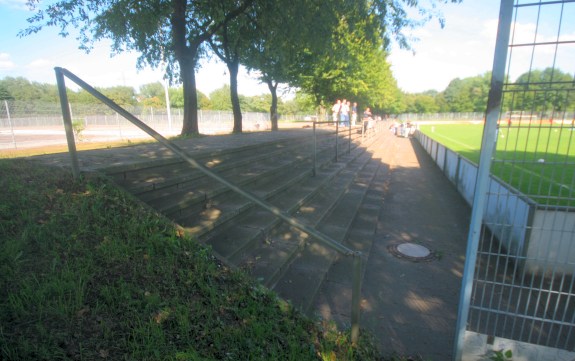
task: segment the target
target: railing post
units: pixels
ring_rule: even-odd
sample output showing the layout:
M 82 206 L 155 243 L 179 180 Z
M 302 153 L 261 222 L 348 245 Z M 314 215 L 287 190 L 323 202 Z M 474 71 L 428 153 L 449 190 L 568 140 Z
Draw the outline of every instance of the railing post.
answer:
M 316 125 L 316 121 L 314 121 L 313 124 L 313 175 L 315 178 L 316 174 L 317 154 L 317 142 Z
M 79 165 L 78 160 L 73 129 L 70 110 L 68 103 L 68 101 L 64 77 L 61 68 L 57 67 L 54 68 L 56 76 L 59 95 L 65 130 L 69 152 L 71 159 L 71 166 L 74 179 L 79 179 L 80 175 Z
M 361 252 L 354 252 L 352 255 L 354 263 L 354 270 L 352 290 L 352 299 L 351 322 L 351 336 L 352 344 L 357 344 L 359 337 L 360 310 L 361 288 Z
M 335 162 L 338 162 L 338 147 L 339 129 L 339 121 L 337 121 L 336 124 L 336 128 L 335 145 Z
M 351 121 L 348 126 L 349 129 L 348 134 L 348 154 L 351 154 L 351 132 L 352 134 L 351 130 L 352 126 L 351 128 Z

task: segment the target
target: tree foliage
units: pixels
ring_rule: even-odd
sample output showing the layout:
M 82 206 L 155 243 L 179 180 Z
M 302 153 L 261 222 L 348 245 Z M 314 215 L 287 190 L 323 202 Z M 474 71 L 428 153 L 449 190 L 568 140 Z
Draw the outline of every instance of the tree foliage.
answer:
M 227 1 L 230 6 L 225 13 L 216 9 L 214 2 L 204 1 L 171 0 L 167 1 L 153 0 L 142 2 L 134 2 L 130 0 L 90 0 L 86 1 L 68 0 L 61 0 L 42 7 L 40 0 L 29 0 L 28 5 L 37 13 L 28 20 L 33 24 L 20 33 L 26 35 L 40 31 L 43 26 L 60 26 L 60 35 L 67 36 L 69 27 L 79 28 L 78 40 L 81 48 L 89 50 L 94 42 L 103 39 L 110 39 L 113 43 L 112 51 L 116 53 L 128 50 L 134 50 L 140 53 L 139 65 L 149 64 L 154 67 L 166 63 L 169 78 L 178 80 L 183 84 L 184 94 L 184 109 L 182 134 L 198 134 L 197 101 L 195 73 L 198 62 L 204 51 L 205 43 L 226 23 L 246 10 L 255 0 Z
M 31 82 L 25 78 L 21 77 L 6 77 L 0 81 L 0 88 L 3 88 L 10 98 L 21 100 L 35 100 L 49 102 L 58 102 L 58 91 L 56 85 L 35 82 Z
M 558 69 L 550 68 L 542 70 L 537 69 L 520 75 L 511 87 L 513 91 L 513 96 L 508 98 L 504 105 L 509 110 L 519 110 L 544 114 L 550 114 L 563 112 L 570 108 L 575 108 L 575 94 L 573 91 L 573 76 Z
M 77 38 L 81 48 L 89 50 L 95 41 L 111 39 L 113 53 L 134 50 L 140 53 L 139 65 L 166 66 L 169 78 L 182 84 L 184 113 L 182 134 L 198 133 L 197 113 L 198 103 L 195 75 L 198 62 L 207 52 L 206 44 L 211 42 L 213 50 L 220 53 L 230 68 L 232 94 L 237 86 L 234 82 L 235 70 L 240 63 L 260 73 L 270 90 L 272 119 L 277 116 L 277 87 L 280 82 L 303 89 L 320 103 L 330 101 L 337 96 L 347 96 L 382 109 L 396 110 L 400 108 L 398 92 L 385 59 L 389 43 L 392 39 L 409 49 L 410 39 L 405 32 L 435 17 L 443 22 L 437 4 L 461 0 L 294 0 L 287 2 L 280 0 L 240 0 L 198 1 L 178 0 L 134 2 L 130 0 L 59 0 L 46 5 L 38 0 L 29 0 L 28 4 L 36 13 L 30 18 L 31 26 L 20 33 L 26 35 L 42 30 L 43 25 L 59 27 L 61 36 L 66 36 L 73 27 L 80 29 Z M 232 95 L 237 108 L 241 102 Z M 152 103 L 161 103 L 161 96 Z

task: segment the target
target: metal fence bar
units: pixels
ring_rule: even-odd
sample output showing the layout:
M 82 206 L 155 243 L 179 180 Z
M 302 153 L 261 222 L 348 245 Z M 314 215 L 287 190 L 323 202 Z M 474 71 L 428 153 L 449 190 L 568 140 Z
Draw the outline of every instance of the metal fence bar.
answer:
M 284 221 L 320 241 L 324 244 L 343 255 L 354 257 L 354 259 L 361 259 L 361 252 L 352 250 L 313 228 L 304 224 L 275 206 L 244 190 L 232 183 L 214 173 L 191 157 L 182 149 L 167 139 L 127 111 L 89 85 L 74 74 L 63 68 L 57 67 L 55 70 L 58 81 L 58 86 L 61 97 L 62 110 L 66 123 L 66 117 L 70 122 L 70 115 L 67 106 L 67 99 L 64 79 L 64 75 L 70 79 L 101 101 L 144 131 L 164 146 L 172 151 L 198 170 L 259 206 L 265 209 L 280 218 Z M 360 277 L 355 277 L 352 289 L 352 343 L 356 344 L 359 336 L 359 318 L 360 310 L 359 306 L 360 290 Z M 354 274 L 361 274 L 361 262 L 357 260 L 354 264 Z M 69 152 L 76 154 L 75 146 L 73 142 Z M 77 156 L 76 158 L 76 166 L 77 168 Z
M 71 166 L 73 175 L 75 179 L 78 179 L 80 176 L 79 164 L 77 154 L 73 130 L 70 110 L 67 95 L 66 89 L 65 85 L 64 74 L 59 68 L 55 68 L 55 70 L 58 88 L 61 107 L 66 135 L 69 152 L 71 159 Z
M 454 345 L 454 361 L 461 361 L 463 354 L 464 338 L 469 315 L 475 268 L 483 215 L 483 211 L 486 199 L 485 194 L 488 189 L 488 185 L 492 154 L 493 154 L 502 96 L 502 89 L 505 78 L 505 68 L 513 9 L 513 0 L 502 0 L 500 7 L 499 24 L 493 64 L 493 71 L 486 115 L 486 122 L 484 130 L 475 193 L 468 237 L 468 244 L 463 275 L 456 330 L 456 337 Z
M 348 123 L 348 154 L 351 154 L 351 146 L 352 140 L 351 142 L 351 137 L 352 131 L 351 133 L 352 128 L 351 123 Z
M 336 129 L 335 146 L 335 162 L 338 162 L 338 151 L 339 145 L 338 147 L 339 129 L 339 121 L 337 121 L 336 124 Z
M 12 138 L 12 142 L 14 146 L 15 149 L 17 149 L 17 146 L 15 138 L 14 130 L 11 119 L 10 112 L 7 100 L 4 100 L 4 104 L 6 111 L 7 118 L 10 129 L 11 134 Z
M 313 125 L 313 176 L 315 177 L 317 173 L 317 142 L 316 127 L 316 123 L 314 120 Z

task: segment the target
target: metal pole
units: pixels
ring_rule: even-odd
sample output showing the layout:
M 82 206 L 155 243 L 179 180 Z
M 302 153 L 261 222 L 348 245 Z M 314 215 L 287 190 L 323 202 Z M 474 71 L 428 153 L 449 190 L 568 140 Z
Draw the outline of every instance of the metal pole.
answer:
M 8 122 L 11 130 L 12 140 L 13 144 L 15 149 L 17 149 L 14 130 L 12 125 L 10 113 L 8 105 L 7 100 L 4 100 L 4 104 L 6 109 Z
M 335 162 L 338 162 L 338 147 L 339 129 L 339 121 L 337 121 L 336 124 L 336 128 L 335 145 Z
M 172 130 L 172 126 L 171 107 L 169 93 L 168 85 L 168 81 L 164 78 L 164 86 L 165 96 L 166 106 L 168 121 L 168 126 L 169 134 L 171 135 Z
M 354 275 L 352 289 L 352 300 L 351 321 L 352 325 L 351 330 L 351 336 L 352 344 L 357 344 L 359 337 L 360 309 L 361 287 L 361 253 L 355 251 L 352 256 L 354 263 Z
M 67 141 L 69 152 L 71 159 L 71 166 L 74 179 L 79 179 L 80 175 L 79 165 L 76 148 L 70 110 L 68 103 L 68 100 L 62 68 L 58 67 L 54 68 L 56 76 L 59 95 Z
M 349 128 L 348 131 L 348 154 L 351 154 L 351 123 L 350 121 L 348 128 Z
M 317 154 L 317 140 L 316 127 L 316 123 L 314 120 L 313 125 L 313 175 L 315 178 L 316 174 Z
M 462 281 L 454 348 L 454 361 L 460 361 L 462 357 L 465 333 L 469 314 L 474 275 L 483 216 L 484 207 L 486 202 L 486 194 L 489 184 L 491 161 L 494 150 L 493 144 L 496 140 L 496 130 L 499 117 L 507 57 L 513 9 L 513 0 L 501 0 L 498 31 L 495 50 L 491 83 L 486 113 L 486 122 L 483 134 L 482 143 L 471 218 L 468 236 L 464 272 Z

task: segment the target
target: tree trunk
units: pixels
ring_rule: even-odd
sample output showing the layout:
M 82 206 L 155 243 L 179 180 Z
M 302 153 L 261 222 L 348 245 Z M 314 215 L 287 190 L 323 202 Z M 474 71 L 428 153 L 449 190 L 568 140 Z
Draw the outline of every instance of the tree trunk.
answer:
M 272 102 L 270 108 L 270 117 L 272 129 L 272 131 L 276 131 L 279 129 L 278 126 L 278 121 L 277 102 L 278 104 L 277 89 L 278 83 L 274 84 L 272 80 L 267 80 L 266 82 L 272 96 Z
M 180 63 L 181 75 L 183 84 L 184 106 L 183 123 L 181 135 L 199 135 L 198 114 L 197 110 L 198 106 L 194 65 L 181 60 Z
M 237 78 L 239 70 L 239 60 L 235 60 L 227 63 L 228 69 L 230 73 L 230 93 L 234 120 L 233 133 L 242 133 L 242 116 L 239 98 L 238 93 L 238 85 Z
M 195 66 L 197 51 L 203 40 L 199 37 L 195 39 L 194 43 L 190 47 L 186 46 L 188 41 L 186 37 L 187 32 L 186 28 L 187 0 L 174 0 L 172 3 L 173 8 L 170 17 L 170 23 L 171 23 L 175 57 L 180 67 L 180 74 L 183 85 L 184 101 L 184 110 L 183 123 L 181 135 L 195 135 L 199 134 L 197 111 L 197 98 L 195 78 Z

